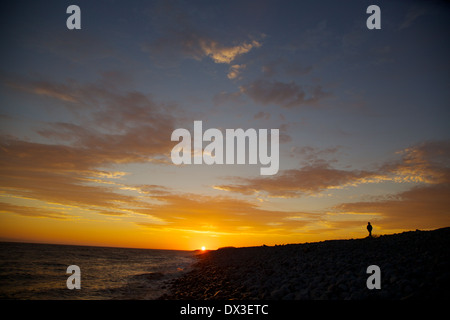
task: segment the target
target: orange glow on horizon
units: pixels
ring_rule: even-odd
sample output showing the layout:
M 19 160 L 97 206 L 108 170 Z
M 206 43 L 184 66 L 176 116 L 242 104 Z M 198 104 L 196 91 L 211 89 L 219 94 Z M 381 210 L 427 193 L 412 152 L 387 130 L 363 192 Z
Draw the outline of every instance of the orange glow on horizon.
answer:
M 139 197 L 130 197 L 127 204 L 134 204 L 138 209 L 123 209 L 120 204 L 109 207 L 89 205 L 91 195 L 85 195 L 86 206 L 65 205 L 63 199 L 57 202 L 47 202 L 30 198 L 18 197 L 2 194 L 1 208 L 0 241 L 28 242 L 96 246 L 177 250 L 214 250 L 221 247 L 242 247 L 266 245 L 270 246 L 293 243 L 313 242 L 336 239 L 365 238 L 367 234 L 366 225 L 368 221 L 372 221 L 374 226 L 374 235 L 387 234 L 419 229 L 434 229 L 448 226 L 430 223 L 427 215 L 420 216 L 421 226 L 399 228 L 394 224 L 383 222 L 383 216 L 375 210 L 364 212 L 355 204 L 339 207 L 344 212 L 313 214 L 299 211 L 294 207 L 284 211 L 278 210 L 259 203 L 227 196 L 212 196 L 187 193 L 178 194 L 161 192 L 159 196 L 152 197 L 160 202 L 156 206 L 139 201 Z M 412 211 L 410 207 L 394 209 Z
M 150 228 L 139 226 L 133 223 L 123 221 L 93 220 L 89 221 L 81 220 L 69 220 L 29 217 L 6 213 L 2 213 L 2 223 L 0 227 L 0 241 L 29 242 L 97 246 L 179 250 L 194 250 L 200 248 L 205 251 L 208 242 L 208 250 L 214 250 L 220 247 L 234 246 L 239 247 L 285 244 L 294 243 L 313 242 L 334 239 L 362 238 L 367 236 L 364 222 L 359 226 L 339 230 L 319 231 L 314 229 L 287 233 L 287 229 L 261 228 L 252 232 L 231 232 L 226 224 L 222 226 L 216 225 L 214 231 L 169 229 L 163 226 L 156 228 Z M 406 231 L 397 229 L 381 230 L 378 225 L 374 223 L 374 234 L 382 234 Z M 222 233 L 218 230 L 228 230 Z

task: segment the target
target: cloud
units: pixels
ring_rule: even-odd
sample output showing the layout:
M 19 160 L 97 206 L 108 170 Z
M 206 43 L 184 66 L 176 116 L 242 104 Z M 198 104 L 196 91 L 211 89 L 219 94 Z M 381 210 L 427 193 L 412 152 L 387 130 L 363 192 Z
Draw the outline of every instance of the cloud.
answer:
M 264 209 L 260 203 L 223 196 L 209 196 L 186 193 L 175 193 L 168 187 L 153 184 L 141 185 L 128 185 L 123 183 L 122 178 L 126 176 L 126 172 L 101 170 L 96 168 L 106 166 L 119 155 L 105 153 L 101 150 L 96 151 L 92 148 L 58 145 L 50 145 L 3 138 L 0 145 L 0 191 L 5 199 L 14 198 L 25 198 L 60 206 L 66 210 L 49 209 L 24 205 L 2 204 L 2 212 L 37 218 L 71 219 L 74 211 L 66 209 L 71 208 L 95 214 L 114 216 L 118 218 L 133 217 L 133 221 L 139 226 L 147 228 L 156 228 L 160 231 L 173 230 L 189 232 L 201 232 L 211 235 L 220 235 L 245 234 L 249 236 L 260 236 L 271 233 L 294 234 L 297 229 L 319 219 L 319 215 L 296 211 L 287 211 Z M 303 217 L 293 221 L 291 217 Z
M 142 47 L 143 50 L 149 52 L 154 59 L 163 60 L 169 58 L 175 61 L 177 59 L 176 55 L 180 53 L 185 57 L 197 60 L 201 60 L 208 57 L 215 63 L 224 64 L 230 64 L 238 57 L 251 51 L 252 49 L 261 47 L 262 43 L 256 40 L 248 41 L 243 41 L 236 45 L 226 45 L 219 41 L 207 36 L 198 34 L 194 32 L 179 31 L 170 33 L 163 38 L 161 38 L 150 44 L 144 44 Z
M 127 174 L 110 168 L 117 164 L 160 162 L 167 161 L 174 143 L 169 138 L 175 126 L 175 114 L 172 107 L 155 103 L 151 97 L 137 91 L 127 91 L 117 86 L 115 80 L 103 81 L 111 73 L 105 73 L 103 78 L 93 83 L 82 84 L 73 80 L 59 83 L 38 79 L 11 77 L 1 81 L 9 87 L 34 95 L 34 99 L 52 99 L 52 103 L 45 105 L 51 110 L 58 110 L 62 115 L 65 111 L 70 122 L 44 123 L 45 127 L 37 128 L 36 132 L 41 136 L 38 142 L 26 141 L 10 136 L 0 136 L 0 173 L 1 191 L 9 197 L 22 197 L 69 206 L 74 206 L 101 214 L 116 215 L 127 215 L 134 212 L 139 214 L 139 210 L 147 205 L 147 201 L 124 192 L 128 186 L 113 181 L 121 178 Z M 44 216 L 50 218 L 61 218 L 61 215 L 37 209 L 10 206 L 8 211 L 23 215 Z M 145 195 L 161 193 L 163 189 L 147 186 L 138 188 Z M 127 80 L 119 76 L 119 83 Z
M 374 213 L 380 215 L 379 225 L 386 228 L 401 228 L 406 229 L 446 227 L 450 225 L 450 215 L 448 209 L 450 205 L 450 165 L 450 140 L 439 140 L 437 141 L 428 141 L 406 148 L 398 153 L 402 156 L 400 160 L 384 164 L 380 169 L 392 173 L 392 182 L 412 182 L 418 184 L 409 190 L 375 199 L 371 201 L 341 204 L 335 207 L 339 212 L 367 213 Z
M 71 115 L 70 122 L 49 123 L 45 128 L 36 130 L 41 136 L 58 143 L 70 143 L 72 147 L 88 151 L 99 158 L 104 163 L 118 163 L 143 162 L 158 158 L 166 158 L 174 144 L 168 139 L 175 127 L 175 117 L 173 107 L 155 103 L 149 96 L 137 91 L 126 91 L 118 89 L 111 81 L 105 82 L 103 77 L 95 83 L 83 84 L 73 80 L 62 83 L 55 83 L 43 80 L 21 79 L 3 80 L 7 86 L 39 96 L 54 99 L 57 103 L 57 108 L 64 107 Z M 53 104 L 49 104 L 50 109 Z
M 239 77 L 241 73 L 242 69 L 245 69 L 246 65 L 239 65 L 238 64 L 230 66 L 229 71 L 229 72 L 227 75 L 227 76 L 230 80 L 233 79 L 239 78 Z
M 240 87 L 240 92 L 247 95 L 254 101 L 264 105 L 271 104 L 287 108 L 301 107 L 306 105 L 315 106 L 323 99 L 330 96 L 331 94 L 324 91 L 320 85 L 317 85 L 310 88 L 300 86 L 293 81 L 289 83 L 261 79 Z
M 92 150 L 58 145 L 49 145 L 13 140 L 5 140 L 1 141 L 1 164 L 0 173 L 2 190 L 10 194 L 61 204 L 77 206 L 81 205 L 97 207 L 118 207 L 117 202 L 132 202 L 130 197 L 115 193 L 112 187 L 107 185 L 99 186 L 90 184 L 91 180 L 98 181 L 102 175 L 108 175 L 103 171 L 97 170 L 93 167 L 102 165 L 108 161 L 106 155 L 90 152 Z M 115 172 L 109 175 L 114 176 Z
M 29 217 L 42 218 L 65 219 L 69 218 L 69 215 L 60 211 L 49 210 L 48 208 L 43 209 L 43 208 L 32 207 L 28 206 L 15 205 L 8 203 L 4 202 L 0 202 L 0 213 L 12 213 L 20 215 Z
M 316 194 L 328 189 L 334 189 L 370 183 L 388 182 L 399 183 L 410 182 L 432 184 L 450 183 L 450 169 L 448 165 L 450 161 L 450 141 L 429 141 L 404 149 L 399 153 L 403 155 L 399 160 L 387 162 L 372 170 L 344 170 L 334 168 L 331 164 L 337 162 L 334 158 L 324 159 L 337 153 L 339 148 L 318 149 L 311 147 L 294 148 L 293 152 L 298 154 L 302 157 L 304 165 L 301 169 L 293 169 L 280 171 L 276 176 L 270 177 L 242 178 L 234 178 L 235 183 L 214 186 L 217 189 L 249 195 L 263 193 L 273 197 L 284 197 L 288 198 Z
M 253 48 L 257 48 L 261 46 L 261 43 L 255 40 L 251 42 L 244 42 L 238 45 L 234 46 L 225 46 L 216 41 L 208 39 L 200 39 L 199 45 L 204 55 L 209 57 L 216 63 L 224 63 L 229 64 L 239 56 L 243 54 L 247 53 Z
M 212 197 L 188 194 L 173 194 L 170 189 L 156 185 L 127 185 L 120 181 L 127 173 L 109 169 L 115 164 L 146 162 L 167 155 L 174 144 L 168 138 L 174 127 L 175 114 L 156 103 L 150 97 L 139 92 L 120 89 L 113 83 L 102 81 L 86 84 L 73 81 L 58 83 L 43 80 L 21 79 L 22 81 L 9 81 L 8 86 L 34 95 L 38 98 L 53 99 L 59 109 L 75 110 L 75 121 L 50 123 L 36 131 L 52 143 L 23 141 L 15 138 L 3 137 L 0 141 L 0 164 L 1 190 L 6 197 L 22 197 L 65 206 L 71 206 L 94 213 L 119 217 L 137 215 L 146 216 L 145 222 L 138 220 L 140 225 L 212 232 L 216 232 L 214 225 L 223 226 L 223 232 L 242 232 L 244 225 L 247 232 L 264 233 L 274 225 L 289 229 L 307 224 L 309 220 L 292 222 L 283 218 L 290 216 L 298 216 L 305 213 L 266 210 L 253 203 L 229 197 Z M 60 219 L 65 217 L 52 211 L 44 212 L 42 208 L 10 205 L 7 212 L 22 215 Z
M 282 234 L 295 233 L 296 229 L 319 219 L 319 215 L 303 212 L 264 209 L 259 202 L 254 203 L 246 200 L 223 196 L 209 196 L 187 193 L 175 193 L 168 187 L 153 184 L 141 185 L 128 185 L 121 182 L 126 172 L 100 170 L 95 168 L 104 165 L 105 159 L 110 159 L 108 154 L 95 153 L 92 149 L 58 145 L 50 145 L 14 140 L 3 140 L 0 146 L 0 191 L 4 199 L 14 198 L 25 198 L 61 206 L 62 210 L 5 203 L 1 204 L 1 212 L 36 218 L 71 219 L 74 211 L 66 209 L 81 210 L 95 214 L 114 216 L 118 218 L 133 217 L 131 221 L 142 227 L 164 231 L 170 230 L 192 233 L 203 233 L 215 236 L 224 235 L 237 235 L 259 236 L 281 232 Z M 303 217 L 299 220 L 293 220 L 289 217 Z
M 0 191 L 5 199 L 16 198 L 21 198 L 55 204 L 65 207 L 71 207 L 98 214 L 114 216 L 144 215 L 155 224 L 165 224 L 164 220 L 150 214 L 145 209 L 150 206 L 148 200 L 154 195 L 164 194 L 168 192 L 165 187 L 152 185 L 129 186 L 114 180 L 119 180 L 127 174 L 124 172 L 100 170 L 95 168 L 102 166 L 108 166 L 119 155 L 111 155 L 105 151 L 95 152 L 91 149 L 57 145 L 50 145 L 14 140 L 3 139 L 0 144 Z M 61 211 L 48 210 L 41 207 L 21 206 L 7 204 L 2 207 L 4 212 L 17 214 L 32 217 L 40 217 L 60 219 L 66 219 L 71 217 L 70 212 L 65 213 Z M 138 194 L 125 194 L 122 190 L 134 191 Z M 129 161 L 136 161 L 136 158 L 130 158 Z M 124 157 L 119 157 L 122 162 Z
M 448 210 L 450 207 L 450 184 L 445 184 L 431 185 L 415 187 L 407 191 L 393 195 L 387 199 L 376 199 L 372 201 L 348 203 L 343 203 L 335 207 L 336 211 L 344 213 L 349 212 L 355 214 L 365 214 L 367 213 L 379 215 L 376 224 L 384 228 L 399 229 L 428 229 L 446 227 L 450 226 L 450 214 Z
M 159 31 L 159 37 L 142 44 L 142 50 L 149 53 L 152 58 L 157 62 L 163 62 L 164 65 L 171 65 L 177 60 L 186 58 L 198 60 L 209 58 L 215 63 L 224 64 L 231 64 L 234 60 L 256 48 L 262 47 L 262 43 L 260 39 L 264 37 L 263 35 L 246 41 L 233 39 L 231 41 L 227 41 L 219 35 L 219 31 L 208 30 L 202 25 L 198 25 L 196 21 L 201 21 L 204 19 L 191 15 L 196 13 L 188 11 L 183 8 L 169 3 L 158 6 L 157 10 L 161 12 L 160 16 L 165 18 L 163 20 L 155 19 L 155 29 Z
M 284 170 L 274 177 L 268 178 L 263 178 L 259 177 L 253 178 L 242 178 L 234 179 L 239 183 L 233 184 L 215 186 L 219 189 L 249 195 L 262 192 L 273 197 L 283 197 L 288 198 L 314 194 L 327 189 L 340 188 L 351 185 L 355 185 L 366 182 L 370 179 L 376 179 L 376 174 L 370 171 L 354 170 L 343 170 L 332 168 L 328 163 L 321 163 L 304 166 L 300 169 L 296 169 Z
M 306 165 L 299 169 L 285 170 L 273 177 L 241 178 L 233 178 L 234 183 L 214 186 L 215 189 L 251 196 L 267 195 L 271 197 L 291 198 L 317 194 L 327 189 L 340 188 L 370 183 L 386 182 L 393 183 L 416 183 L 409 190 L 373 197 L 365 201 L 346 202 L 333 206 L 329 212 L 323 211 L 314 217 L 307 214 L 294 215 L 284 218 L 291 221 L 308 221 L 299 230 L 302 234 L 343 230 L 350 230 L 357 226 L 361 226 L 362 221 L 372 221 L 376 229 L 382 232 L 417 229 L 432 229 L 450 226 L 450 214 L 448 210 L 450 206 L 450 141 L 446 140 L 439 141 L 428 141 L 411 146 L 398 152 L 400 159 L 387 162 L 371 170 L 342 170 L 331 167 L 332 161 L 321 158 L 335 155 L 340 151 L 340 147 L 321 149 L 310 147 L 297 148 L 293 151 L 303 158 Z
M 386 163 L 382 168 L 382 170 L 393 172 L 398 177 L 397 179 L 401 181 L 412 182 L 420 182 L 430 184 L 450 183 L 450 169 L 449 165 L 450 161 L 450 140 L 441 140 L 439 141 L 427 141 L 407 148 L 397 153 L 402 155 L 401 161 Z
M 283 230 L 286 232 L 294 232 L 294 229 L 319 219 L 319 215 L 311 213 L 301 212 L 270 210 L 264 209 L 257 204 L 244 200 L 228 197 L 209 196 L 185 193 L 186 194 L 178 194 L 168 193 L 154 196 L 161 204 L 150 208 L 146 212 L 152 215 L 163 219 L 168 222 L 167 226 L 168 228 L 201 232 L 236 234 L 252 233 L 260 235 L 271 231 L 273 225 L 279 230 Z M 302 217 L 302 220 L 295 221 L 290 218 L 293 216 Z M 152 223 L 145 223 L 144 227 L 153 227 Z
M 97 214 L 121 217 L 134 216 L 138 215 L 146 219 L 135 218 L 136 223 L 147 228 L 157 227 L 159 231 L 167 228 L 214 234 L 218 232 L 242 234 L 242 226 L 250 226 L 246 233 L 259 235 L 272 231 L 273 225 L 293 233 L 295 228 L 305 225 L 318 217 L 302 212 L 293 212 L 265 209 L 257 203 L 225 196 L 209 196 L 186 193 L 175 193 L 168 187 L 153 184 L 139 185 L 129 185 L 122 182 L 125 172 L 101 169 L 116 161 L 137 161 L 141 159 L 139 154 L 129 154 L 130 160 L 112 150 L 105 150 L 100 146 L 97 151 L 93 146 L 52 145 L 2 138 L 0 146 L 0 190 L 5 198 L 23 198 L 75 208 Z M 66 212 L 22 205 L 5 204 L 2 212 L 32 217 L 63 219 L 71 219 L 71 211 Z M 303 221 L 293 221 L 286 218 L 292 216 L 304 216 Z
M 399 25 L 399 30 L 401 30 L 410 27 L 416 19 L 417 19 L 421 16 L 425 15 L 428 13 L 428 9 L 416 5 L 416 6 L 411 7 L 408 11 L 400 26 Z
M 58 84 L 52 83 L 45 81 L 36 81 L 32 83 L 25 79 L 2 79 L 4 84 L 12 88 L 42 96 L 44 96 L 60 100 L 66 102 L 78 102 L 75 96 L 71 95 L 69 88 L 64 84 Z

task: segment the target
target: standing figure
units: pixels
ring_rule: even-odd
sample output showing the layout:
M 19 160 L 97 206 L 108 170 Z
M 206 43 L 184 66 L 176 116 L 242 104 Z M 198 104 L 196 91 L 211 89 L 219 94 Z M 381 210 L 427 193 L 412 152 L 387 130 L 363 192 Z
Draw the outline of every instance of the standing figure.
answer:
M 372 224 L 371 226 L 370 222 L 368 222 L 367 229 L 369 232 L 369 237 L 372 237 L 372 233 L 371 235 L 372 229 Z

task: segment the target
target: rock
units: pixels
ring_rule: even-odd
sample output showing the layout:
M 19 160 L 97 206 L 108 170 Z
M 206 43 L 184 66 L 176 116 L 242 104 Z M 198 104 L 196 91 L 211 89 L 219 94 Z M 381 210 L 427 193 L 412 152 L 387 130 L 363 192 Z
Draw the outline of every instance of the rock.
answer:
M 286 295 L 281 299 L 284 300 L 293 300 L 295 299 L 295 295 L 294 293 L 290 293 Z
M 348 289 L 347 285 L 343 283 L 340 283 L 338 287 L 340 290 L 346 292 Z
M 235 248 L 231 250 L 211 251 L 202 255 L 193 270 L 182 277 L 166 284 L 170 291 L 164 298 L 169 299 L 319 299 L 410 299 L 439 297 L 443 299 L 449 298 L 450 274 L 449 270 L 450 262 L 449 254 L 450 228 L 440 230 L 403 233 L 370 239 L 340 240 L 303 244 L 268 247 Z M 367 275 L 366 268 L 373 263 L 381 267 L 381 290 L 369 290 L 366 286 Z M 148 275 L 144 278 L 153 278 L 159 275 Z
M 284 296 L 290 292 L 283 286 L 282 288 L 276 289 L 271 292 L 271 297 L 276 300 L 278 300 L 282 298 Z
M 389 278 L 389 282 L 392 284 L 393 284 L 397 281 L 397 277 L 396 276 L 392 276 Z

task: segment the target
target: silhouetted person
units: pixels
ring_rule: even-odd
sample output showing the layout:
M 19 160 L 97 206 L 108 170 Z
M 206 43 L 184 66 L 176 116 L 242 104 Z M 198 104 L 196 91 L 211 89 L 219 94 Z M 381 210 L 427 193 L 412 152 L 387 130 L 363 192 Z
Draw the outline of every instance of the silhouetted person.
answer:
M 367 229 L 369 232 L 369 237 L 372 237 L 372 233 L 371 235 L 372 229 L 372 224 L 371 226 L 370 222 L 368 222 Z

